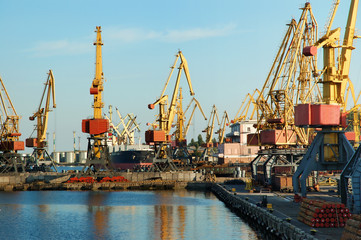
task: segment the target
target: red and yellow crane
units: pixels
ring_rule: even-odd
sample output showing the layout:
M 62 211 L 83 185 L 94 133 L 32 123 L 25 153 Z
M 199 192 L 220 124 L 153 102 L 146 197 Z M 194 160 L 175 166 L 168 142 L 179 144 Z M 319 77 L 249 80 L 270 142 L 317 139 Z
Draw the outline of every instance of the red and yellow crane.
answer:
M 174 168 L 174 167 L 170 158 L 171 155 L 170 150 L 170 145 L 171 137 L 170 133 L 175 116 L 176 112 L 176 101 L 180 86 L 180 80 L 182 72 L 183 71 L 186 77 L 190 91 L 190 95 L 193 96 L 194 92 L 192 86 L 187 61 L 183 55 L 183 54 L 180 50 L 176 56 L 173 66 L 171 67 L 171 71 L 161 94 L 159 98 L 153 103 L 148 105 L 148 109 L 154 109 L 156 105 L 159 105 L 159 112 L 157 121 L 158 121 L 157 129 L 147 130 L 145 136 L 147 144 L 154 145 L 156 155 L 153 161 L 156 166 L 158 162 L 169 167 Z M 172 96 L 170 103 L 168 103 L 168 95 L 164 94 L 168 85 L 173 72 L 179 59 L 180 59 L 180 63 L 178 69 L 178 73 Z
M 45 167 L 45 165 L 52 165 L 56 171 L 56 168 L 51 158 L 46 149 L 49 143 L 46 140 L 46 135 L 48 123 L 49 113 L 51 111 L 50 104 L 51 99 L 53 104 L 52 108 L 56 108 L 55 93 L 55 81 L 52 70 L 49 70 L 48 75 L 38 109 L 33 115 L 29 117 L 29 120 L 33 121 L 37 118 L 36 130 L 37 134 L 37 138 L 30 138 L 26 139 L 26 147 L 33 147 L 34 149 L 32 156 L 36 163 L 36 167 L 40 166 Z M 45 98 L 45 106 L 42 105 Z M 46 171 L 42 168 L 38 170 Z
M 194 96 L 184 111 L 183 110 L 182 98 L 183 100 L 182 92 L 182 88 L 180 88 L 179 93 L 177 104 L 177 108 L 176 112 L 177 116 L 176 129 L 173 135 L 174 135 L 175 144 L 173 154 L 173 158 L 181 160 L 187 160 L 191 161 L 191 157 L 188 151 L 187 146 L 187 142 L 186 137 L 196 109 L 198 107 L 206 121 L 207 119 L 200 104 Z M 186 124 L 186 116 L 187 112 L 192 105 L 194 105 L 190 116 Z
M 316 134 L 316 136 L 302 160 L 297 170 L 293 176 L 293 185 L 296 196 L 300 189 L 302 196 L 306 196 L 307 192 L 306 187 L 306 180 L 311 171 L 316 170 L 320 171 L 325 170 L 339 170 L 344 169 L 341 175 L 341 199 L 343 203 L 347 203 L 347 194 L 350 160 L 355 151 L 345 136 L 344 130 L 346 119 L 346 93 L 347 85 L 351 86 L 351 91 L 354 96 L 349 74 L 352 50 L 355 49 L 353 45 L 353 40 L 358 37 L 355 34 L 355 28 L 358 5 L 359 0 L 351 0 L 349 12 L 342 45 L 340 45 L 340 28 L 331 30 L 332 23 L 340 0 L 336 0 L 333 4 L 332 13 L 330 20 L 328 24 L 326 34 L 323 36 L 311 46 L 305 47 L 303 52 L 305 56 L 313 56 L 317 54 L 317 49 L 323 47 L 323 60 L 322 79 L 321 83 L 323 86 L 322 104 L 308 104 L 298 105 L 295 112 L 296 125 L 301 126 L 318 127 L 323 129 Z M 342 49 L 338 56 L 336 49 Z
M 18 151 L 24 150 L 24 142 L 19 140 L 21 134 L 19 131 L 19 123 L 20 117 L 18 116 L 3 82 L 2 78 L 0 76 L 0 125 L 1 123 L 0 130 L 0 172 L 8 172 L 13 171 L 18 172 L 19 170 L 24 171 L 24 165 L 22 160 L 20 156 L 17 152 Z
M 96 171 L 102 168 L 108 169 L 111 168 L 109 153 L 109 150 L 106 141 L 106 134 L 109 129 L 109 121 L 103 118 L 102 109 L 104 106 L 102 99 L 102 93 L 104 89 L 103 85 L 104 79 L 102 68 L 102 50 L 101 27 L 97 25 L 96 30 L 97 35 L 94 44 L 96 48 L 95 77 L 94 78 L 90 90 L 90 94 L 93 95 L 93 105 L 94 113 L 92 119 L 86 119 L 82 120 L 82 132 L 90 134 L 88 141 L 87 161 L 85 166 L 82 170 L 90 170 Z

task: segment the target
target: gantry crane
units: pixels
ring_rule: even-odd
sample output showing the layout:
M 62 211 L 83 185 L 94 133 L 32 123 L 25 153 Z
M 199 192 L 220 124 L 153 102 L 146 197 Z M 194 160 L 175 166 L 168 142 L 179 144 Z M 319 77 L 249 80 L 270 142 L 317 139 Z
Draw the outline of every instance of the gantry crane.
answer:
M 207 119 L 200 104 L 194 96 L 185 110 L 183 112 L 182 98 L 183 100 L 182 93 L 182 88 L 180 88 L 179 93 L 177 104 L 177 108 L 176 112 L 177 116 L 176 129 L 174 133 L 175 141 L 175 146 L 173 150 L 173 159 L 186 160 L 189 164 L 191 161 L 191 156 L 188 151 L 187 146 L 186 136 L 188 132 L 191 123 L 196 109 L 198 107 L 203 116 L 206 121 Z M 186 114 L 189 109 L 193 104 L 194 106 L 188 121 L 186 125 Z
M 341 28 L 331 29 L 332 23 L 336 13 L 339 1 L 337 0 L 333 3 L 332 14 L 327 29 L 326 34 L 317 41 L 311 46 L 305 48 L 303 52 L 307 56 L 313 56 L 317 54 L 317 49 L 323 47 L 323 77 L 322 81 L 323 89 L 323 104 L 306 104 L 297 106 L 295 113 L 295 117 L 299 126 L 316 126 L 323 129 L 318 132 L 293 177 L 293 185 L 296 198 L 300 190 L 303 197 L 307 195 L 306 185 L 306 181 L 311 171 L 316 170 L 320 171 L 325 170 L 339 170 L 344 169 L 340 177 L 341 202 L 347 203 L 347 196 L 349 179 L 352 175 L 352 171 L 357 168 L 353 165 L 356 161 L 350 160 L 354 152 L 353 148 L 345 136 L 343 129 L 346 117 L 345 113 L 346 109 L 345 100 L 347 85 L 350 85 L 349 74 L 352 50 L 354 49 L 353 45 L 353 41 L 357 36 L 354 35 L 358 5 L 359 0 L 351 0 L 349 13 L 344 35 L 343 45 L 339 45 Z M 335 50 L 341 48 L 340 54 L 338 57 Z M 354 191 L 354 180 L 352 177 L 352 187 Z M 358 185 L 358 193 L 360 190 L 360 185 Z M 336 57 L 339 61 L 336 65 Z M 357 207 L 361 210 L 361 206 Z
M 170 132 L 175 117 L 176 111 L 176 104 L 177 96 L 179 91 L 180 81 L 182 71 L 184 71 L 188 84 L 190 91 L 190 95 L 193 96 L 194 92 L 192 86 L 187 62 L 181 51 L 178 51 L 176 58 L 172 67 L 166 83 L 160 96 L 153 104 L 149 104 L 148 107 L 150 109 L 154 109 L 156 105 L 159 105 L 158 124 L 158 129 L 154 131 L 154 129 L 146 131 L 145 137 L 147 144 L 151 144 L 154 145 L 155 153 L 156 154 L 153 160 L 153 164 L 157 170 L 164 170 L 168 168 L 176 171 L 176 168 L 171 158 L 171 146 L 170 148 L 171 138 Z M 175 86 L 173 92 L 171 101 L 168 106 L 168 97 L 165 93 L 167 87 L 175 67 L 179 59 L 181 61 L 178 68 L 178 74 L 176 80 Z
M 19 122 L 20 118 L 17 114 L 3 82 L 2 78 L 0 77 L 0 114 L 1 133 L 0 146 L 0 173 L 14 171 L 16 172 L 21 171 L 25 171 L 23 161 L 18 153 L 18 151 L 24 150 L 24 142 L 18 140 L 21 135 L 19 131 Z
M 294 19 L 288 24 L 288 28 L 281 45 L 264 84 L 257 99 L 257 133 L 247 136 L 248 145 L 261 147 L 257 156 L 251 163 L 253 177 L 257 180 L 263 181 L 268 184 L 271 184 L 271 169 L 275 166 L 290 166 L 294 172 L 298 162 L 306 151 L 298 146 L 307 146 L 309 142 L 311 130 L 295 126 L 294 111 L 294 105 L 301 103 L 317 102 L 321 100 L 321 93 L 317 83 L 320 77 L 317 73 L 317 57 L 307 58 L 302 55 L 302 49 L 317 40 L 317 23 L 312 11 L 311 4 L 307 2 L 303 8 L 301 15 L 298 21 Z M 261 162 L 264 170 L 262 176 L 263 179 L 258 179 L 256 168 Z
M 213 134 L 214 130 L 215 120 L 217 120 L 217 123 L 219 127 L 220 123 L 217 109 L 215 105 L 213 105 L 206 129 L 201 132 L 206 132 L 206 137 L 204 147 L 204 149 L 200 158 L 201 161 L 209 161 L 209 157 L 211 154 L 212 156 L 214 152 L 213 149 Z
M 104 91 L 103 82 L 104 78 L 102 68 L 102 50 L 101 27 L 97 25 L 96 30 L 97 35 L 94 44 L 96 47 L 96 52 L 95 75 L 90 90 L 90 94 L 93 95 L 93 104 L 94 114 L 92 119 L 82 119 L 82 132 L 90 134 L 88 138 L 87 160 L 85 165 L 82 171 L 85 172 L 97 171 L 101 169 L 111 170 L 112 168 L 110 161 L 109 151 L 108 146 L 106 141 L 107 139 L 106 133 L 109 131 L 109 121 L 103 118 L 102 109 L 104 107 L 104 103 L 102 101 L 102 92 Z
M 37 118 L 37 123 L 35 129 L 37 134 L 37 138 L 26 138 L 26 147 L 30 147 L 34 148 L 32 155 L 36 165 L 29 164 L 31 165 L 27 167 L 31 167 L 33 171 L 34 170 L 47 171 L 46 167 L 53 167 L 57 171 L 56 167 L 51 157 L 47 151 L 48 143 L 46 137 L 48 122 L 49 112 L 51 111 L 50 104 L 51 99 L 53 104 L 52 107 L 56 109 L 55 92 L 55 81 L 52 70 L 49 70 L 48 75 L 40 102 L 39 106 L 37 110 L 33 115 L 29 117 L 29 120 L 33 121 Z M 45 99 L 45 105 L 43 106 L 44 97 Z

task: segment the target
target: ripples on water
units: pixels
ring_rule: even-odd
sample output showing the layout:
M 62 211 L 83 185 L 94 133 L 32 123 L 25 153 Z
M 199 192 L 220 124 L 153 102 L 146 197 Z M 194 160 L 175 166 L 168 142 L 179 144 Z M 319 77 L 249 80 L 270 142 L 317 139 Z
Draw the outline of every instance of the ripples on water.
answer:
M 242 220 L 229 210 L 211 193 L 180 190 L 182 191 L 156 191 L 92 192 L 52 191 L 30 192 L 0 192 L 0 239 L 132 239 L 136 240 L 145 239 L 221 239 L 257 239 L 256 234 Z

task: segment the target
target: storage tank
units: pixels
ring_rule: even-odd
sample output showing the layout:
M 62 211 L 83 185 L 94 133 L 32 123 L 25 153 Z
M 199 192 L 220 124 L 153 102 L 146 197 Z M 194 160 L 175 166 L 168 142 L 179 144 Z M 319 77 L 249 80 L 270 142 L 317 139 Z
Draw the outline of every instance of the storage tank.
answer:
M 86 163 L 87 156 L 87 152 L 85 151 L 80 151 L 79 159 L 79 163 Z
M 52 154 L 52 158 L 55 163 L 60 163 L 60 153 L 58 152 L 53 152 Z
M 75 153 L 71 151 L 65 153 L 66 163 L 74 163 L 75 161 Z

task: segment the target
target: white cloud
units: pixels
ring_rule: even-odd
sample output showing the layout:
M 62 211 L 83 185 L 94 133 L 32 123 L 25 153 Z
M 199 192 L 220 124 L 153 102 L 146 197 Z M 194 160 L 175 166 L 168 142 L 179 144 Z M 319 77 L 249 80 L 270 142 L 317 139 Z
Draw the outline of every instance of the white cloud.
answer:
M 106 39 L 106 42 L 117 41 L 122 41 L 126 43 L 138 42 L 150 40 L 165 42 L 174 42 L 176 43 L 208 38 L 226 36 L 232 34 L 236 28 L 236 24 L 230 24 L 221 27 L 209 28 L 197 28 L 181 30 L 173 30 L 157 31 L 138 28 L 128 28 L 110 27 L 103 30 L 102 36 L 103 40 Z M 95 38 L 91 41 L 89 36 L 82 41 L 76 40 L 60 40 L 44 42 L 39 42 L 32 48 L 25 51 L 30 52 L 36 56 L 41 57 L 69 55 L 77 55 L 93 51 L 91 43 Z
M 89 52 L 93 50 L 93 49 L 90 43 L 85 41 L 83 42 L 64 40 L 58 40 L 56 41 L 40 42 L 36 44 L 33 48 L 27 50 L 27 51 L 32 52 L 35 56 L 44 57 L 52 56 L 57 55 L 76 55 Z
M 233 23 L 225 26 L 216 28 L 199 28 L 180 30 L 172 30 L 160 31 L 148 30 L 137 28 L 126 28 L 124 29 L 112 27 L 103 32 L 107 37 L 108 40 L 116 40 L 126 42 L 136 42 L 148 40 L 152 40 L 168 42 L 183 42 L 206 38 L 217 37 L 225 36 L 231 34 L 236 27 Z

